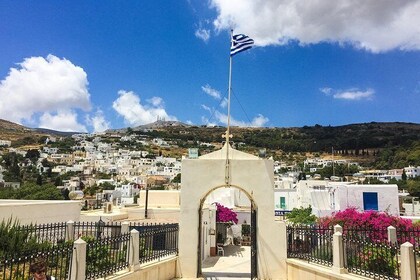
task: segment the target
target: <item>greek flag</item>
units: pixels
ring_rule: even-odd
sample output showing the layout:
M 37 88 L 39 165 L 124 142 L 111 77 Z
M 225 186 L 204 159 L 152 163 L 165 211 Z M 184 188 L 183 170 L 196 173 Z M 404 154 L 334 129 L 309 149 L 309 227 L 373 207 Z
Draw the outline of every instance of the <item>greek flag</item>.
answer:
M 254 40 L 243 34 L 236 34 L 238 35 L 233 35 L 231 45 L 231 50 L 230 55 L 232 56 L 242 51 L 244 51 L 251 48 L 254 43 Z

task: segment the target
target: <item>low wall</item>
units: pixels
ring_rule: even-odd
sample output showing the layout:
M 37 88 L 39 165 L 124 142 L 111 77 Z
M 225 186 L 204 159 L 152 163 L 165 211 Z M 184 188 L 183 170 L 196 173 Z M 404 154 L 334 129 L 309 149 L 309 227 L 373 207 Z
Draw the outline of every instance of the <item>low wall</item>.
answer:
M 176 191 L 158 190 L 149 190 L 148 193 L 148 207 L 180 207 L 180 191 L 174 190 Z M 141 206 L 145 206 L 146 196 L 146 191 L 142 190 L 139 194 L 138 204 Z
M 178 261 L 178 257 L 173 257 L 163 260 L 144 265 L 141 265 L 140 270 L 129 272 L 119 275 L 112 277 L 107 277 L 107 279 L 112 280 L 170 280 L 178 277 L 177 272 Z
M 148 208 L 148 219 L 155 219 L 170 222 L 178 222 L 179 220 L 180 211 L 179 208 Z M 143 208 L 129 208 L 128 210 L 127 208 L 128 218 L 130 220 L 143 220 L 145 216 L 145 209 Z M 142 221 L 147 223 L 147 220 Z
M 301 279 L 310 280 L 357 280 L 368 279 L 363 277 L 352 274 L 340 274 L 332 271 L 332 268 L 330 267 L 319 265 L 300 260 L 294 259 L 287 259 L 287 275 L 288 273 L 287 280 L 297 280 Z
M 0 200 L 0 221 L 9 219 L 10 218 L 17 219 L 22 225 L 52 223 L 72 221 L 79 221 L 80 217 L 80 201 L 38 200 Z

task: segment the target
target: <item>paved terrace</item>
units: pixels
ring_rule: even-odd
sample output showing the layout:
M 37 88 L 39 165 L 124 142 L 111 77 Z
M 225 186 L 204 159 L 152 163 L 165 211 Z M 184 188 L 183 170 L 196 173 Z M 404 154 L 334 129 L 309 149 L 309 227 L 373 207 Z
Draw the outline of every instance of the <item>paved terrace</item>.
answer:
M 232 280 L 237 279 L 250 279 L 251 265 L 250 261 L 251 255 L 251 250 L 250 246 L 241 246 L 229 245 L 224 247 L 224 256 L 219 256 L 209 257 L 203 261 L 202 266 L 202 270 L 204 279 L 209 280 L 217 280 L 228 279 Z

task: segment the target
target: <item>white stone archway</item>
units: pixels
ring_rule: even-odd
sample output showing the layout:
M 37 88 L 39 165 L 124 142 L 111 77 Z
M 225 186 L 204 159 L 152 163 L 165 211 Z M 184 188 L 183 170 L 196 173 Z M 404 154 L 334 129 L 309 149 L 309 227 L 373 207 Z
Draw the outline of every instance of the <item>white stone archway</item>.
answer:
M 280 229 L 286 225 L 275 221 L 274 210 L 274 184 L 273 161 L 235 150 L 225 145 L 221 150 L 202 156 L 197 159 L 183 159 L 182 164 L 182 177 L 179 246 L 179 274 L 184 278 L 196 278 L 198 271 L 199 231 L 199 219 L 201 203 L 209 193 L 216 188 L 226 186 L 226 149 L 229 148 L 229 185 L 242 189 L 258 207 L 257 218 L 257 239 L 258 279 L 287 279 L 286 266 L 286 236 L 280 232 L 287 232 Z

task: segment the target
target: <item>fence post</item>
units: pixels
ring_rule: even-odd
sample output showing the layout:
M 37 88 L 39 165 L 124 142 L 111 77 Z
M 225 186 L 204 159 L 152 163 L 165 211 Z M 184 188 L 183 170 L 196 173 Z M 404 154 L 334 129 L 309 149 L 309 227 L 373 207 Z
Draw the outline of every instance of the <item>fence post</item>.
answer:
M 342 274 L 347 272 L 345 268 L 344 267 L 344 254 L 343 237 L 341 232 L 338 231 L 334 233 L 333 238 L 333 267 L 332 269 L 334 272 Z
M 139 254 L 140 248 L 140 242 L 139 231 L 138 231 L 134 229 L 130 231 L 130 240 L 131 238 L 129 253 L 129 263 L 130 269 L 131 271 L 135 271 L 139 270 L 140 266 Z
M 67 228 L 66 229 L 66 239 L 64 240 L 69 241 L 74 240 L 74 221 L 70 220 L 66 223 Z
M 387 230 L 388 232 L 388 243 L 392 245 L 396 245 L 397 243 L 397 235 L 396 228 L 392 226 L 388 226 Z
M 125 234 L 129 233 L 129 224 L 131 223 L 127 222 L 122 222 L 121 225 L 121 234 Z
M 74 245 L 72 258 L 71 269 L 70 274 L 71 272 L 70 280 L 85 280 L 86 268 L 86 251 L 87 243 L 83 240 L 80 238 L 73 243 Z
M 341 226 L 338 224 L 334 226 L 334 233 L 338 232 L 343 233 L 343 229 L 342 226 Z
M 412 244 L 408 242 L 405 242 L 405 243 L 401 245 L 401 279 L 404 280 L 415 280 L 416 278 L 416 265 L 414 253 Z

